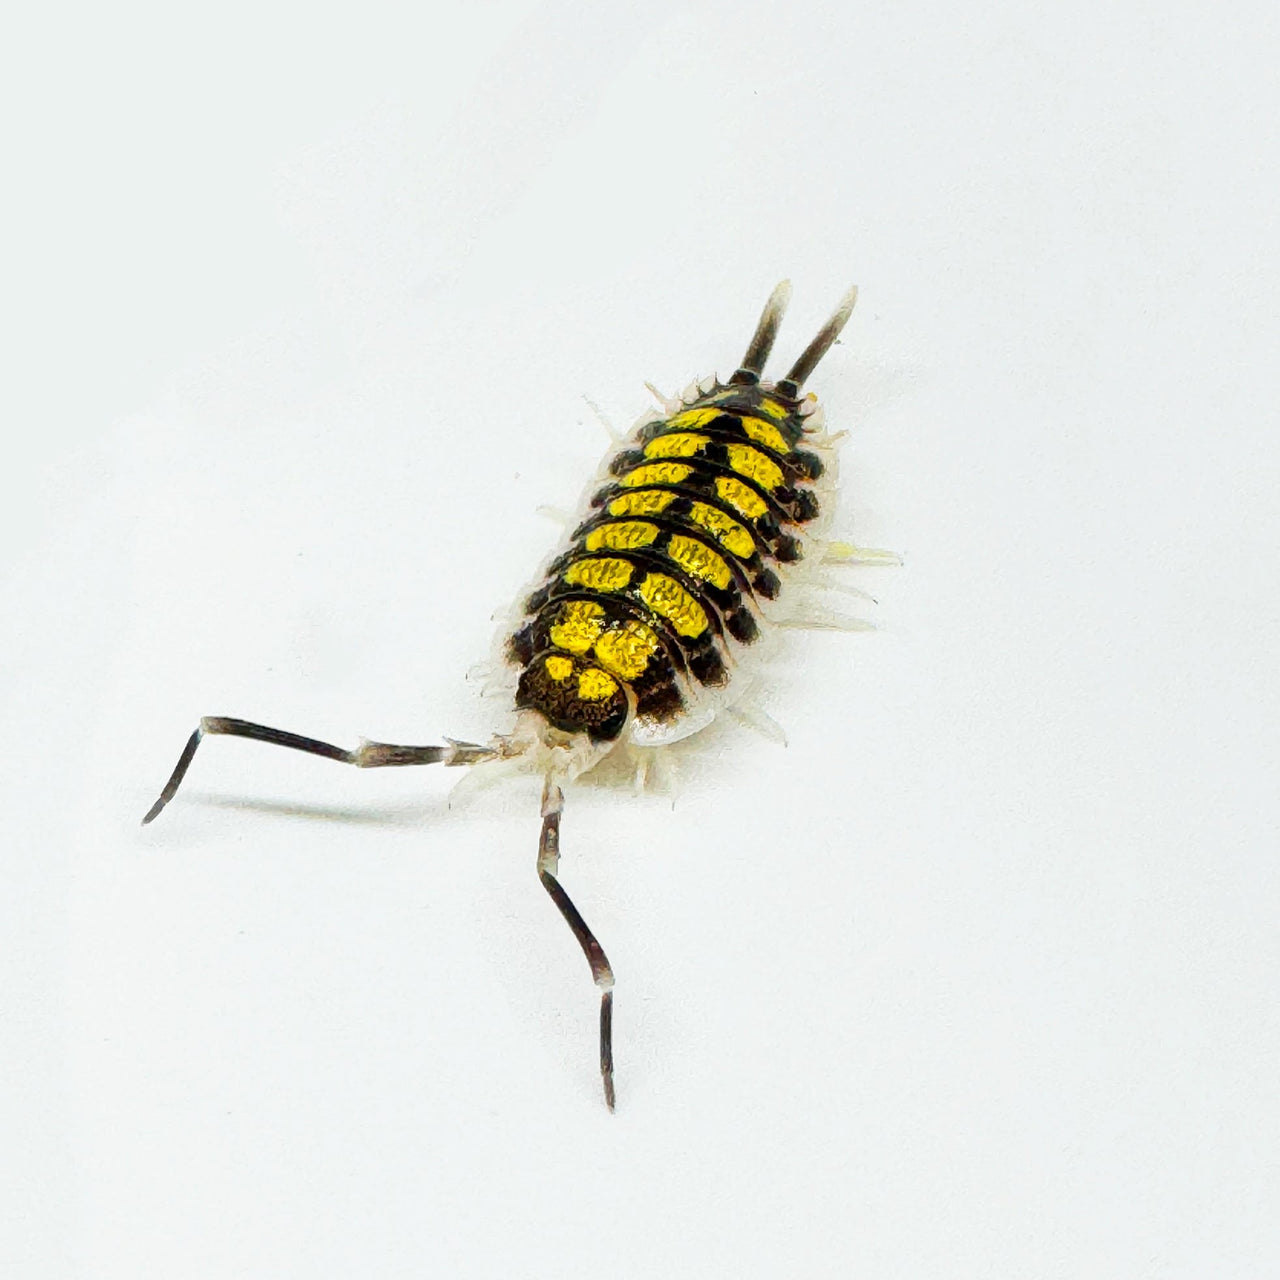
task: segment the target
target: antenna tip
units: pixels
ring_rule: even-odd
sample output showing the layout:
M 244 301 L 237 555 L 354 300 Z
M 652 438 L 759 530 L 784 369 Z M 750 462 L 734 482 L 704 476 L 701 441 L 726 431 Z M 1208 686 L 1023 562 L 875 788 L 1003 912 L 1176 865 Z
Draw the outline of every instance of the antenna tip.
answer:
M 798 359 L 782 382 L 800 388 L 822 358 L 837 340 L 849 318 L 856 302 L 858 290 L 856 286 L 849 289 L 842 298 L 836 310 Z

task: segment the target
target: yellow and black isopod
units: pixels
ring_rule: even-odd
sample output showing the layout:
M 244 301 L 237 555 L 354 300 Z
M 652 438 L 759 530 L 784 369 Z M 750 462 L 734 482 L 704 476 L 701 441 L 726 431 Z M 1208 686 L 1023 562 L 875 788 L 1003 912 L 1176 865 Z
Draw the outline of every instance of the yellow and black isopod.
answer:
M 791 285 L 784 281 L 773 290 L 739 366 L 728 380 L 707 379 L 643 418 L 605 460 L 567 546 L 545 566 L 503 638 L 504 664 L 512 682 L 512 723 L 486 745 L 448 741 L 447 745 L 413 746 L 366 742 L 352 750 L 241 719 L 205 716 L 187 742 L 175 769 L 142 822 L 151 823 L 174 797 L 205 734 L 239 735 L 366 768 L 434 764 L 473 766 L 507 763 L 544 779 L 537 863 L 539 878 L 574 933 L 600 990 L 600 1065 L 606 1104 L 615 1107 L 612 1039 L 613 972 L 602 948 L 557 878 L 563 787 L 618 753 L 646 754 L 696 733 L 733 704 L 745 668 L 763 651 L 770 632 L 784 623 L 779 604 L 799 580 L 813 581 L 816 566 L 833 562 L 885 563 L 894 557 L 834 541 L 827 534 L 835 485 L 837 436 L 827 433 L 818 401 L 803 385 L 841 333 L 855 304 L 852 288 L 782 380 L 764 381 L 763 372 L 789 298 Z

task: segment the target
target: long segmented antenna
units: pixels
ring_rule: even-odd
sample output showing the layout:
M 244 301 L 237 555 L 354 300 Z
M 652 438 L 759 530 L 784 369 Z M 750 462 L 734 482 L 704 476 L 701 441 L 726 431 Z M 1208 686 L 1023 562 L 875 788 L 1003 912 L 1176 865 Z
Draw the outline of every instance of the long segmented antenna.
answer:
M 452 766 L 469 765 L 493 758 L 497 753 L 495 748 L 448 740 L 445 746 L 411 746 L 363 741 L 359 748 L 350 750 L 290 732 L 230 717 L 203 717 L 188 741 L 172 773 L 160 795 L 142 820 L 143 826 L 152 822 L 174 797 L 186 774 L 204 736 L 220 734 L 247 738 L 312 754 L 362 768 L 443 764 Z
M 759 381 L 775 340 L 791 295 L 791 284 L 789 280 L 783 280 L 775 287 L 764 308 L 755 331 L 738 369 L 729 381 L 734 384 L 753 384 Z
M 778 383 L 778 391 L 794 397 L 822 358 L 836 341 L 851 315 L 857 299 L 858 289 L 854 285 L 845 295 L 834 313 L 802 353 L 784 379 Z
M 578 941 L 590 966 L 593 980 L 601 992 L 599 1049 L 601 1074 L 606 1105 L 611 1112 L 616 1104 L 612 1047 L 612 1019 L 614 975 L 603 949 L 558 879 L 560 823 L 563 806 L 563 791 L 549 776 L 545 783 L 542 802 L 542 822 L 537 863 L 539 878 Z

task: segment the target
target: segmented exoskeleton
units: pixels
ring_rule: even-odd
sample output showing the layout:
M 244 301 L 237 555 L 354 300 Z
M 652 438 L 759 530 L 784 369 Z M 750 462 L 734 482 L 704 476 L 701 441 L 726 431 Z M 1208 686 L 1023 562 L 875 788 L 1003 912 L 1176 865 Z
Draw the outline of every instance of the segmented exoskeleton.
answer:
M 728 701 L 732 680 L 780 618 L 772 611 L 803 564 L 816 558 L 854 559 L 854 549 L 821 537 L 835 476 L 835 440 L 825 432 L 816 398 L 802 393 L 803 383 L 836 340 L 852 312 L 857 290 L 850 292 L 782 380 L 768 383 L 761 378 L 791 291 L 785 281 L 770 296 L 740 366 L 725 384 L 712 378 L 643 420 L 607 458 L 567 549 L 548 563 L 505 644 L 505 659 L 514 678 L 515 726 L 486 745 L 450 741 L 444 746 L 404 746 L 366 742 L 353 751 L 249 721 L 204 717 L 144 823 L 152 821 L 175 794 L 205 733 L 254 738 L 363 767 L 511 762 L 544 778 L 538 869 L 540 879 L 579 940 L 601 992 L 600 1059 L 606 1103 L 613 1109 L 612 970 L 599 944 L 557 878 L 563 787 L 616 752 L 667 745 L 704 727 Z

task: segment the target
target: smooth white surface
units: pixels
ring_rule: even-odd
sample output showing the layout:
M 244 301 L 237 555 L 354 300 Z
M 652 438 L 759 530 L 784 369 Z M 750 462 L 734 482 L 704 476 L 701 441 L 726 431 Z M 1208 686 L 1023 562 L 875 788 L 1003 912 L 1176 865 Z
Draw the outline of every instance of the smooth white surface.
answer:
M 1276 624 L 1276 27 L 1266 6 L 825 6 L 521 4 L 228 8 L 193 17 L 143 5 L 29 16 L 7 48 L 15 160 L 9 175 L 3 670 L 6 737 L 3 935 L 5 1276 L 112 1278 L 438 1276 L 1262 1277 L 1280 1269 Z M 342 742 L 480 737 L 503 721 L 466 680 L 505 609 L 558 536 L 538 505 L 570 507 L 607 442 L 584 397 L 625 427 L 660 387 L 733 366 L 769 288 L 784 275 L 796 283 L 780 356 L 796 352 L 852 280 L 862 296 L 844 340 L 814 377 L 833 424 L 850 428 L 842 517 L 858 540 L 903 551 L 905 568 L 852 576 L 878 596 L 873 635 L 797 635 L 771 706 L 791 740 L 785 751 L 743 733 L 711 743 L 670 799 L 577 789 L 565 814 L 563 875 L 616 965 L 619 1112 L 605 1113 L 593 1062 L 595 1001 L 583 961 L 534 877 L 537 790 L 499 787 L 450 810 L 443 770 L 362 773 L 250 743 L 207 742 L 180 798 L 151 829 L 137 825 L 200 713 L 243 715 Z

